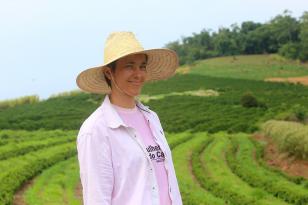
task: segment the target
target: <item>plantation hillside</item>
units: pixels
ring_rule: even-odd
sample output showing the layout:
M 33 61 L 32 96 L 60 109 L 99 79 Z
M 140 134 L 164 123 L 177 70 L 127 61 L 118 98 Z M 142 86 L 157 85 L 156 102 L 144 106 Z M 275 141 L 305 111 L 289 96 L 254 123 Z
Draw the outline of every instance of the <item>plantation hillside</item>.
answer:
M 303 173 L 307 170 L 308 142 L 307 134 L 308 120 L 308 87 L 298 83 L 268 82 L 268 78 L 304 77 L 308 76 L 308 69 L 306 64 L 284 59 L 275 55 L 252 55 L 244 56 L 223 57 L 197 61 L 193 64 L 180 67 L 174 77 L 168 80 L 146 84 L 139 98 L 143 103 L 158 113 L 169 144 L 184 205 L 236 205 L 240 204 L 253 205 L 308 205 L 308 180 Z M 73 91 L 53 95 L 49 99 L 40 101 L 36 95 L 0 102 L 0 170 L 0 204 L 7 205 L 82 205 L 82 192 L 76 146 L 76 137 L 81 124 L 102 102 L 104 96 Z M 297 174 L 293 171 L 288 172 L 275 166 L 270 166 L 267 159 L 267 151 L 271 140 L 279 149 L 273 156 L 287 156 L 287 160 L 302 160 L 304 168 L 298 169 L 303 174 Z M 266 141 L 258 140 L 256 136 L 262 136 Z
M 239 132 L 252 132 L 258 129 L 259 124 L 273 118 L 287 118 L 293 115 L 298 116 L 306 113 L 308 104 L 308 87 L 298 84 L 264 82 L 264 78 L 290 75 L 295 76 L 303 76 L 308 75 L 307 65 L 289 61 L 285 64 L 272 55 L 254 55 L 250 56 L 238 56 L 235 60 L 231 57 L 218 58 L 197 62 L 190 70 L 184 67 L 180 68 L 178 73 L 172 79 L 146 84 L 139 99 L 158 113 L 166 132 L 180 132 L 185 130 L 214 132 L 218 131 Z M 92 112 L 100 105 L 104 96 L 84 93 L 79 92 L 72 95 L 60 95 L 38 102 L 18 105 L 7 108 L 2 108 L 0 114 L 0 129 L 17 129 L 34 130 L 42 128 L 48 130 L 58 129 L 71 130 L 76 130 L 87 117 Z

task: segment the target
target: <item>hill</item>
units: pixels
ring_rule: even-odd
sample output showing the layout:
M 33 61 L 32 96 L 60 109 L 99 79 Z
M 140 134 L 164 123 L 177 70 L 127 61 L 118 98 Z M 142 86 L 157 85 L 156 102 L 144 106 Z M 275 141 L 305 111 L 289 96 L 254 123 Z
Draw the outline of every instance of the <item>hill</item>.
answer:
M 159 114 L 165 130 L 169 132 L 180 132 L 187 129 L 194 131 L 205 131 L 214 132 L 221 130 L 232 132 L 244 131 L 249 132 L 256 130 L 259 123 L 272 118 L 283 112 L 294 112 L 294 106 L 306 113 L 308 96 L 308 88 L 301 85 L 282 83 L 263 82 L 263 78 L 273 76 L 279 73 L 283 76 L 288 75 L 295 76 L 308 75 L 307 65 L 299 65 L 294 62 L 280 63 L 271 56 L 266 55 L 262 56 L 238 56 L 236 62 L 229 61 L 233 57 L 219 58 L 196 62 L 191 71 L 184 75 L 180 72 L 170 79 L 145 85 L 142 95 L 153 96 L 146 104 Z M 78 129 L 87 116 L 99 106 L 104 96 L 84 93 L 55 97 L 36 103 L 19 105 L 1 110 L 0 117 L 0 129 L 19 129 L 34 130 L 42 128 L 51 130 L 56 129 L 74 130 Z M 254 106 L 248 107 L 243 106 L 242 98 L 248 93 L 259 103 Z M 186 91 L 211 90 L 218 95 L 203 96 L 189 95 Z M 285 74 L 278 70 L 282 64 L 286 69 Z M 174 92 L 181 93 L 187 93 L 184 95 L 169 95 Z

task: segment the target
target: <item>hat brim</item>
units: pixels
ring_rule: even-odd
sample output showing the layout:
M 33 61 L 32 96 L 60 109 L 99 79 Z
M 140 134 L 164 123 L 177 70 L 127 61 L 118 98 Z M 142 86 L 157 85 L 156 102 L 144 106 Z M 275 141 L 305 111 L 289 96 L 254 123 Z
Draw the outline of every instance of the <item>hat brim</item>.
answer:
M 179 67 L 179 60 L 177 55 L 175 51 L 168 49 L 148 49 L 150 50 L 145 50 L 137 52 L 132 53 L 122 56 L 115 60 L 134 54 L 147 54 L 148 58 L 147 67 L 147 75 L 146 82 L 153 81 L 161 80 L 169 78 L 175 74 L 175 70 Z M 90 68 L 83 71 L 77 76 L 76 82 L 79 88 L 87 92 L 101 94 L 106 94 L 111 92 L 111 91 L 105 79 L 103 72 L 104 68 L 108 63 L 95 67 Z

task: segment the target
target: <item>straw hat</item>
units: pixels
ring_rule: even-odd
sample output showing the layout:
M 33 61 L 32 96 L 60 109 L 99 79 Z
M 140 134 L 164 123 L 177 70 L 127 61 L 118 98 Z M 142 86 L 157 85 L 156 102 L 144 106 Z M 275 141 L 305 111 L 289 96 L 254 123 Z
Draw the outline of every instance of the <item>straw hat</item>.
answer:
M 104 56 L 104 64 L 97 67 L 90 68 L 81 72 L 78 76 L 76 80 L 77 84 L 79 88 L 85 91 L 93 93 L 104 94 L 108 93 L 111 91 L 105 79 L 103 72 L 107 65 L 112 62 L 128 55 L 135 54 L 147 54 L 148 58 L 147 67 L 147 76 L 146 81 L 155 81 L 169 78 L 169 77 L 173 76 L 178 66 L 178 58 L 176 52 L 172 50 L 168 49 L 154 49 L 144 50 L 142 46 L 138 41 L 135 36 L 132 32 L 114 32 L 110 34 L 105 43 Z

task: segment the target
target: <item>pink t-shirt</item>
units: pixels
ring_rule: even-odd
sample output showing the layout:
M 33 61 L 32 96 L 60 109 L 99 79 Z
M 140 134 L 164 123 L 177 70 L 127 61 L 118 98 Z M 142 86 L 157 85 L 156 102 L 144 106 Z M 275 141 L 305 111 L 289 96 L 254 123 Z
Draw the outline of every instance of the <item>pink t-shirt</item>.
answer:
M 160 197 L 160 205 L 171 205 L 171 201 L 168 190 L 168 179 L 167 172 L 164 166 L 164 161 L 165 159 L 164 154 L 160 148 L 160 147 L 154 140 L 153 135 L 147 122 L 142 113 L 137 106 L 131 109 L 120 107 L 113 104 L 114 108 L 115 108 L 125 124 L 135 129 L 140 135 L 152 162 L 155 172 L 158 184 L 159 191 Z

